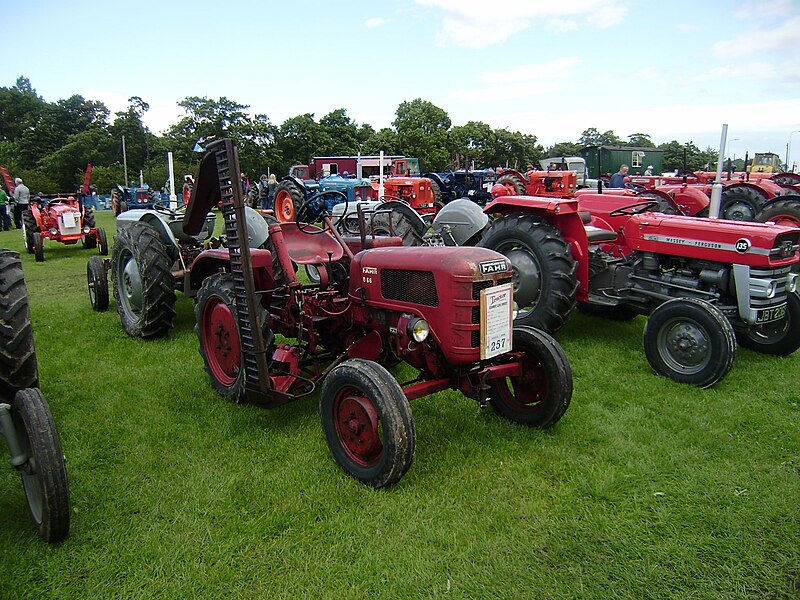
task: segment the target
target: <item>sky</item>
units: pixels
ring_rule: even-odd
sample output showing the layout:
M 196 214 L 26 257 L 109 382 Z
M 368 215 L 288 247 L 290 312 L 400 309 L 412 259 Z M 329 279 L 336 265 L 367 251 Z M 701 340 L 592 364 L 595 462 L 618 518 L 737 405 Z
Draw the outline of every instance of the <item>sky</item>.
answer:
M 126 109 L 130 96 L 141 96 L 150 106 L 143 123 L 158 134 L 185 114 L 176 103 L 189 96 L 227 99 L 249 106 L 249 113 L 266 115 L 276 125 L 293 116 L 312 112 L 317 120 L 334 109 L 345 108 L 350 119 L 378 128 L 390 126 L 400 102 L 421 98 L 445 110 L 455 126 L 474 121 L 535 135 L 544 147 L 560 141 L 577 141 L 584 129 L 613 130 L 622 140 L 635 133 L 647 133 L 656 144 L 676 140 L 719 149 L 723 123 L 728 125 L 726 156 L 743 157 L 745 152 L 777 152 L 784 160 L 790 143 L 792 163 L 800 160 L 800 0 L 742 1 L 524 0 L 408 0 L 400 3 L 359 0 L 317 1 L 180 0 L 123 2 L 89 0 L 0 0 L 6 31 L 0 55 L 0 87 L 12 87 L 19 76 L 27 77 L 38 94 L 50 103 L 77 94 L 104 102 L 112 113 Z

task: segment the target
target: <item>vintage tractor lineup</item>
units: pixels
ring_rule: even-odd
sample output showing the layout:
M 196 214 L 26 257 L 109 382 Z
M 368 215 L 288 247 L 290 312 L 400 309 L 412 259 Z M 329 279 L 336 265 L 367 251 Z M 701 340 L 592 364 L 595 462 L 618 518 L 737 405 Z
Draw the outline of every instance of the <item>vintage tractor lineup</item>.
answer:
M 212 388 L 225 399 L 272 408 L 318 393 L 320 422 L 331 456 L 346 474 L 376 489 L 395 485 L 411 467 L 417 446 L 411 401 L 444 390 L 457 391 L 515 423 L 534 428 L 551 428 L 566 413 L 572 398 L 572 367 L 555 336 L 574 310 L 618 321 L 646 315 L 643 337 L 644 354 L 654 373 L 701 389 L 717 385 L 733 367 L 738 345 L 767 355 L 789 356 L 800 346 L 800 175 L 779 172 L 767 154 L 745 172 L 724 176 L 718 217 L 710 213 L 715 172 L 685 172 L 675 176 L 629 176 L 624 188 L 588 185 L 586 165 L 576 173 L 579 157 L 545 159 L 542 170 L 494 169 L 420 173 L 417 160 L 394 155 L 384 176 L 357 177 L 342 168 L 351 157 L 321 157 L 293 168 L 278 184 L 273 210 L 251 209 L 253 189 L 243 192 L 236 144 L 230 138 L 210 142 L 181 204 L 169 206 L 148 188 L 118 188 L 111 192 L 117 227 L 111 248 L 93 213 L 71 195 L 35 199 L 22 215 L 25 248 L 41 263 L 46 239 L 100 250 L 86 262 L 90 306 L 100 314 L 110 309 L 112 296 L 123 330 L 133 338 L 161 338 L 175 326 L 177 291 L 193 299 L 198 349 Z M 0 321 L 3 331 L 0 424 L 15 469 L 20 471 L 32 521 L 45 541 L 60 541 L 69 530 L 69 495 L 61 447 L 49 409 L 40 391 L 21 262 L 14 252 L 0 250 Z M 392 370 L 402 362 L 415 373 L 399 382 Z

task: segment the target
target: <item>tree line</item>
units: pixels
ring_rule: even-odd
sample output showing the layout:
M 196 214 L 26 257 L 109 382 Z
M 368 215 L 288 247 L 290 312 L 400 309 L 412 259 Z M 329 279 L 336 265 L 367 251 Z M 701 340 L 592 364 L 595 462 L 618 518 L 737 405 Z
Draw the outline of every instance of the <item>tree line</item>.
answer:
M 368 124 L 358 124 L 340 107 L 318 119 L 311 113 L 294 116 L 276 126 L 266 114 L 249 115 L 249 107 L 224 97 L 218 99 L 190 96 L 177 103 L 186 114 L 159 136 L 142 124 L 149 105 L 141 96 L 130 97 L 127 109 L 112 114 L 102 102 L 87 99 L 78 94 L 53 102 L 46 102 L 23 75 L 13 86 L 0 88 L 0 161 L 13 175 L 22 177 L 33 192 L 73 191 L 82 181 L 87 162 L 93 164 L 92 179 L 102 194 L 124 180 L 122 142 L 124 136 L 129 179 L 137 178 L 140 170 L 148 183 L 159 188 L 167 179 L 166 152 L 173 152 L 176 177 L 193 172 L 201 154 L 194 151 L 198 140 L 231 137 L 238 143 L 241 168 L 253 178 L 269 171 L 281 177 L 293 164 L 304 164 L 311 156 L 371 154 L 400 154 L 419 158 L 426 171 L 442 171 L 475 165 L 481 167 L 509 166 L 521 169 L 547 156 L 579 155 L 582 146 L 598 144 L 656 147 L 647 134 L 636 133 L 621 141 L 612 131 L 585 130 L 577 142 L 561 142 L 545 149 L 535 135 L 496 128 L 477 120 L 454 126 L 446 111 L 421 98 L 400 103 L 391 126 L 377 130 Z M 689 169 L 695 169 L 717 160 L 713 149 L 702 151 L 693 144 L 674 141 L 657 147 L 664 150 L 664 169 L 675 169 L 683 166 L 683 154 L 686 149 Z

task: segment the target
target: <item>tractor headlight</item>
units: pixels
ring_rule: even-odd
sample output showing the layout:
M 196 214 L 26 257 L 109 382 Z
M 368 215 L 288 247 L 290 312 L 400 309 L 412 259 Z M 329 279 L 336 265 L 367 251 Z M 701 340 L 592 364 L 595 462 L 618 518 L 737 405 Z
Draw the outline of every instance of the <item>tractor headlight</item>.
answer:
M 512 321 L 516 319 L 518 315 L 519 309 L 518 305 L 514 300 L 512 308 Z
M 83 231 L 84 233 L 88 234 L 91 230 L 88 226 L 84 226 Z
M 418 343 L 424 342 L 427 338 L 430 332 L 429 326 L 426 320 L 421 318 L 416 318 L 409 322 L 407 329 L 408 335 Z
M 49 232 L 52 235 L 57 235 L 58 233 L 58 229 L 54 227 L 50 229 Z
M 777 288 L 777 283 L 775 279 L 771 280 L 767 286 L 766 291 L 766 297 L 769 298 L 773 298 L 775 295 Z
M 798 288 L 798 279 L 800 279 L 800 275 L 794 273 L 790 273 L 787 278 L 787 289 L 789 293 L 795 293 Z

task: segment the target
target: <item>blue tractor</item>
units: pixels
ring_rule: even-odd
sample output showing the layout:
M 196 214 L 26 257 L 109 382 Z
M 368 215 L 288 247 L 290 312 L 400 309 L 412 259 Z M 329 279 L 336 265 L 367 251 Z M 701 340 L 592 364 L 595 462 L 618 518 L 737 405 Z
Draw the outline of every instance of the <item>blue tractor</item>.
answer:
M 151 187 L 147 184 L 143 184 L 138 187 L 134 185 L 126 189 L 121 185 L 117 184 L 111 191 L 111 195 L 112 207 L 116 215 L 128 209 L 152 209 L 155 203 L 162 199 L 159 191 Z
M 435 173 L 424 173 L 422 176 L 431 180 L 436 201 L 442 205 L 459 198 L 468 198 L 482 206 L 492 200 L 491 189 L 496 182 L 497 176 L 493 169 L 463 170 Z
M 377 195 L 369 180 L 336 175 L 331 175 L 323 177 L 318 180 L 304 179 L 296 175 L 291 174 L 282 178 L 276 190 L 274 202 L 274 215 L 280 222 L 293 222 L 295 218 L 295 210 L 311 197 L 319 193 L 334 191 L 340 192 L 346 197 L 348 202 L 354 204 L 361 201 L 375 200 Z M 330 211 L 334 204 L 338 204 L 343 198 L 337 194 L 330 194 L 323 197 Z

